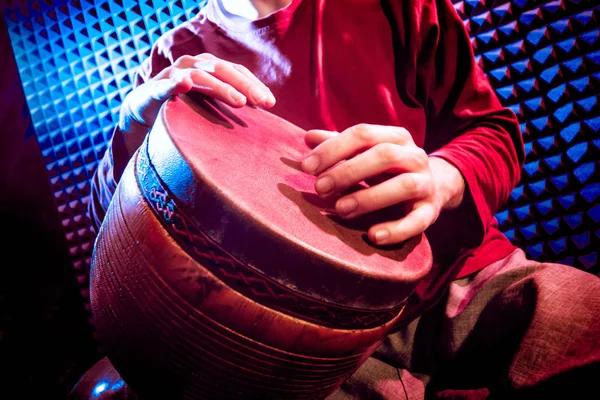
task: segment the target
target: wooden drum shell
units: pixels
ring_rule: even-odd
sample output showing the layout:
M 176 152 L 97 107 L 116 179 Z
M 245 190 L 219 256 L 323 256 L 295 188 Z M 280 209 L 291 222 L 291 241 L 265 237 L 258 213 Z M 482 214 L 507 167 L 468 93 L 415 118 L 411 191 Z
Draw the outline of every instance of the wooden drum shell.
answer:
M 134 172 L 135 163 L 130 163 L 123 175 L 96 243 L 91 280 L 92 309 L 100 340 L 107 349 L 110 359 L 129 385 L 142 395 L 154 395 L 164 388 L 172 398 L 273 398 L 314 399 L 324 397 L 340 385 L 372 352 L 396 321 L 398 317 L 379 327 L 365 330 L 343 330 L 326 327 L 299 320 L 263 306 L 227 287 L 210 272 L 181 250 L 157 220 L 139 191 Z M 147 388 L 147 383 L 153 381 L 158 383 Z
M 367 359 L 399 319 L 405 299 L 431 267 L 430 249 L 424 234 L 395 249 L 377 249 L 363 242 L 360 229 L 345 227 L 322 215 L 318 206 L 283 201 L 277 189 L 279 176 L 286 178 L 290 188 L 310 199 L 314 178 L 290 167 L 288 160 L 297 160 L 305 149 L 299 144 L 304 131 L 264 111 L 247 107 L 234 112 L 219 105 L 176 99 L 167 102 L 152 132 L 131 159 L 122 176 L 98 236 L 92 259 L 90 298 L 98 337 L 112 364 L 127 383 L 143 399 L 318 399 L 327 397 Z M 277 198 L 277 217 L 264 212 L 263 202 L 252 197 L 256 193 Z M 336 249 L 316 248 L 302 239 L 313 230 Z M 231 172 L 242 185 L 249 178 L 252 192 L 231 184 Z M 283 230 L 282 215 L 295 223 L 291 233 Z M 268 170 L 246 179 L 244 168 L 251 163 L 248 170 Z M 195 135 L 200 134 L 211 146 L 198 146 Z M 260 148 L 260 157 L 246 157 L 255 145 Z M 217 169 L 217 163 L 231 163 Z

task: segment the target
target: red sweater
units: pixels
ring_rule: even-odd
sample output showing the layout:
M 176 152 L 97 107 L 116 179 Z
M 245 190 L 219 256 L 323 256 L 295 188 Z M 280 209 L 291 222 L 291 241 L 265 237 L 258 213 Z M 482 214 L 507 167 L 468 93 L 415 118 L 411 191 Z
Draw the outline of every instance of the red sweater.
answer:
M 524 153 L 518 121 L 512 111 L 502 107 L 480 68 L 476 65 L 467 32 L 449 0 L 295 0 L 285 8 L 255 22 L 234 22 L 226 17 L 216 1 L 210 0 L 200 14 L 161 37 L 139 71 L 136 85 L 145 82 L 183 55 L 195 55 L 206 52 L 247 67 L 272 90 L 278 102 L 272 112 L 307 130 L 317 128 L 340 131 L 359 123 L 402 126 L 412 134 L 414 141 L 431 155 L 443 158 L 457 167 L 464 177 L 467 187 L 463 203 L 458 209 L 444 213 L 426 233 L 434 250 L 434 269 L 419 286 L 411 303 L 419 313 L 437 300 L 452 279 L 470 274 L 506 256 L 515 248 L 498 229 L 494 214 L 506 200 L 519 179 Z M 130 156 L 122 147 L 121 132 L 117 131 L 93 180 L 91 214 L 95 224 L 100 224 L 120 176 Z

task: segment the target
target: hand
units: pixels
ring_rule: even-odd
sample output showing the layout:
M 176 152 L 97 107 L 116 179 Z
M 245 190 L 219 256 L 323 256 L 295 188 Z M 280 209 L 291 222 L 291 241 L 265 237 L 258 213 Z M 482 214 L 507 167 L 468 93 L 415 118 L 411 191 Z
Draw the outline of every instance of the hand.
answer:
M 339 133 L 320 130 L 313 130 L 308 132 L 305 139 L 308 145 L 314 148 L 302 162 L 302 167 L 305 172 L 318 176 L 314 187 L 318 194 L 325 197 L 340 194 L 362 181 L 374 181 L 379 183 L 343 196 L 337 200 L 335 207 L 337 213 L 344 218 L 351 218 L 400 203 L 406 203 L 409 211 L 403 218 L 378 224 L 369 229 L 368 234 L 370 240 L 379 245 L 399 243 L 424 232 L 438 217 L 442 209 L 456 207 L 462 200 L 464 189 L 464 181 L 459 171 L 453 166 L 440 158 L 430 157 L 420 148 L 416 146 L 409 132 L 402 128 L 396 127 L 359 124 Z
M 127 95 L 121 108 L 119 124 L 120 130 L 128 134 L 127 147 L 137 148 L 154 122 L 163 103 L 169 98 L 174 95 L 195 91 L 216 98 L 233 107 L 242 107 L 247 103 L 268 108 L 274 106 L 276 100 L 270 90 L 259 79 L 243 66 L 222 60 L 208 53 L 204 53 L 197 56 L 183 56 L 148 82 L 141 85 Z

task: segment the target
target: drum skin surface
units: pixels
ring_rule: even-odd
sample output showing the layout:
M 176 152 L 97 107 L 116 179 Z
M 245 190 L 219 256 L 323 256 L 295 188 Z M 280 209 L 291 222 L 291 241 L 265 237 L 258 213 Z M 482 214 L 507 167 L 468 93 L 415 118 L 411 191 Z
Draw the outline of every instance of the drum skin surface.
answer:
M 320 399 L 331 393 L 374 351 L 398 319 L 406 299 L 431 267 L 431 250 L 423 234 L 397 246 L 378 248 L 369 243 L 365 233 L 369 226 L 383 218 L 399 217 L 399 209 L 391 209 L 349 222 L 333 215 L 333 200 L 322 200 L 313 190 L 315 178 L 300 171 L 300 161 L 308 153 L 303 130 L 263 110 L 250 107 L 234 110 L 216 101 L 182 96 L 167 101 L 146 140 L 126 167 L 97 239 L 92 260 L 91 289 L 92 309 L 100 341 L 119 374 L 141 398 L 238 399 Z

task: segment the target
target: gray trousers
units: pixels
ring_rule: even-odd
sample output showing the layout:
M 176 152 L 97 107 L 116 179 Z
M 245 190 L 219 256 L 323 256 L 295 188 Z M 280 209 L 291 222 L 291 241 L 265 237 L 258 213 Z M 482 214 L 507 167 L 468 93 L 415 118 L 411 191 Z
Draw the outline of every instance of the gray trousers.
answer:
M 528 260 L 522 250 L 516 250 L 506 258 L 491 265 L 476 274 L 453 282 L 446 296 L 432 309 L 408 325 L 389 335 L 375 353 L 328 400 L 365 399 L 460 399 L 531 398 L 600 399 L 600 278 L 568 266 Z

